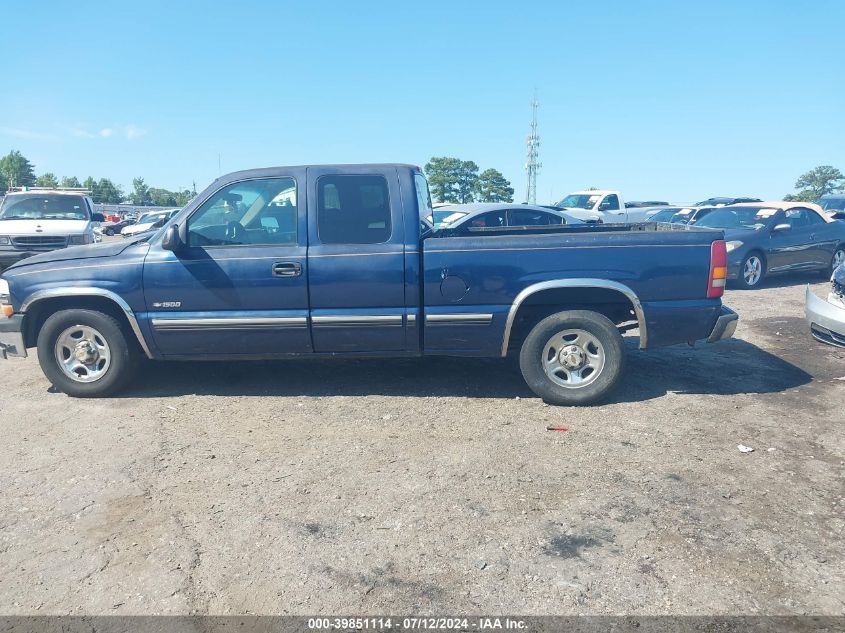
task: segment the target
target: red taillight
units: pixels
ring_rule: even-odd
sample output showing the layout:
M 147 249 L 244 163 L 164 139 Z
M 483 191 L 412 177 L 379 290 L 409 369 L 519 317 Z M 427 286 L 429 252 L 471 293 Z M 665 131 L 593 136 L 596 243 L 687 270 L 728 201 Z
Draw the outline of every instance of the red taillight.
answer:
M 727 275 L 727 254 L 726 245 L 724 240 L 716 240 L 711 243 L 710 267 L 707 294 L 707 298 L 719 298 L 723 296 Z

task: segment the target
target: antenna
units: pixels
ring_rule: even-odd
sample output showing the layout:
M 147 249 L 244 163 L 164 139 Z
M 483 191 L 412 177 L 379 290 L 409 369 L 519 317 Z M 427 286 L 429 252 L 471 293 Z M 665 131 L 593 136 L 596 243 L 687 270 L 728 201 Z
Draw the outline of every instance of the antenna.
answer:
M 530 132 L 527 138 L 526 144 L 527 148 L 527 162 L 525 166 L 527 174 L 526 204 L 536 204 L 536 195 L 537 175 L 542 165 L 539 161 L 539 152 L 540 138 L 537 132 L 537 109 L 539 106 L 536 96 L 536 89 L 534 98 L 530 104 L 532 108 L 532 118 L 530 126 Z

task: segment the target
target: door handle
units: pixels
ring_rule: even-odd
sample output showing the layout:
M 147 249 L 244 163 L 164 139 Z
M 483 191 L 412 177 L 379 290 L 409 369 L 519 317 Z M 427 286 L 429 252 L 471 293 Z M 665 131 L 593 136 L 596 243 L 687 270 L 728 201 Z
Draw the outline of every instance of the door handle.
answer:
M 276 277 L 289 277 L 300 276 L 302 272 L 302 267 L 300 262 L 274 262 L 272 265 L 272 275 Z

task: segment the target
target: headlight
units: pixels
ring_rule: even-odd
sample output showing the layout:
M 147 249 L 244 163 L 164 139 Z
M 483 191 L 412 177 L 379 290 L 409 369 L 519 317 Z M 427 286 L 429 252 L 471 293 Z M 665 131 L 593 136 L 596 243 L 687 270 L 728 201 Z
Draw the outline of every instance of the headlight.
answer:
M 91 243 L 92 239 L 90 234 L 85 234 L 81 235 L 73 235 L 69 236 L 68 241 L 68 246 L 77 245 L 83 245 Z
M 729 253 L 737 249 L 743 245 L 743 242 L 738 240 L 731 241 L 726 241 L 726 251 Z
M 3 316 L 8 317 L 13 314 L 13 309 L 10 300 L 10 291 L 8 283 L 5 279 L 0 278 L 0 312 L 2 312 Z
M 0 245 L 10 245 L 10 238 L 7 236 L 0 236 Z

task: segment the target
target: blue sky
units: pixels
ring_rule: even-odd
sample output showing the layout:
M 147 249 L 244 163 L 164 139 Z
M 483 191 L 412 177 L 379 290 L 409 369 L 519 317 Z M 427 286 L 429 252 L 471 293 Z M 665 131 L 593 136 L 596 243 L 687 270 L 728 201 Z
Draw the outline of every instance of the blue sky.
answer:
M 797 176 L 819 164 L 845 169 L 845 1 L 809 2 L 454 2 L 145 2 L 11 3 L 4 7 L 0 57 L 0 155 L 17 148 L 36 164 L 36 172 L 111 178 L 128 189 L 134 176 L 143 176 L 152 186 L 201 189 L 222 171 L 282 164 L 395 161 L 423 164 L 433 155 L 451 155 L 500 169 L 513 183 L 520 201 L 525 191 L 524 154 L 533 90 L 538 92 L 542 168 L 538 181 L 538 201 L 545 202 L 582 187 L 620 188 L 628 199 L 654 198 L 688 202 L 714 195 L 752 195 L 778 198 L 790 191 Z

